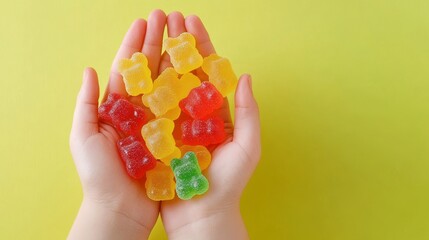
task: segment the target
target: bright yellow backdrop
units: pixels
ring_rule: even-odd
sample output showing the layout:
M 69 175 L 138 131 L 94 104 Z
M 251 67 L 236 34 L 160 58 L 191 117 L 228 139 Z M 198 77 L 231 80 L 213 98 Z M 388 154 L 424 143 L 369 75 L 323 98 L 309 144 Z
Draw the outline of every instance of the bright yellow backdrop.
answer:
M 76 215 L 82 195 L 79 181 L 68 149 L 68 138 L 76 94 L 79 89 L 83 67 L 92 66 L 99 72 L 102 88 L 106 85 L 110 64 L 129 24 L 137 17 L 146 18 L 152 9 L 160 8 L 168 12 L 174 10 L 198 14 L 206 24 L 219 54 L 229 57 L 237 73 L 250 72 L 254 78 L 254 89 L 261 108 L 263 131 L 263 158 L 242 199 L 242 211 L 252 239 L 429 239 L 429 0 L 396 1 L 368 0 L 284 0 L 268 1 L 252 0 L 242 1 L 218 0 L 88 1 L 80 0 L 58 1 L 17 1 L 0 2 L 0 103 L 1 108 L 0 133 L 0 239 L 64 239 Z M 166 239 L 162 226 L 158 223 L 150 239 Z

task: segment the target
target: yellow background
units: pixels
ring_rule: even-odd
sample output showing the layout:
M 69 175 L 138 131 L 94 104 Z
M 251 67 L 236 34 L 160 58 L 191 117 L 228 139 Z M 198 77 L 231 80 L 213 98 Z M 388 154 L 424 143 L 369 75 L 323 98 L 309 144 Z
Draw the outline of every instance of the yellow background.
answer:
M 220 0 L 87 1 L 81 0 L 59 1 L 18 1 L 0 2 L 0 103 L 1 108 L 0 133 L 0 239 L 64 239 L 75 217 L 82 197 L 80 184 L 69 152 L 68 137 L 76 95 L 80 86 L 82 71 L 85 66 L 93 66 L 99 73 L 102 89 L 106 84 L 110 65 L 123 36 L 131 22 L 138 17 L 146 18 L 152 9 L 161 8 L 167 12 L 175 10 L 198 14 L 206 24 L 218 53 L 230 59 L 237 73 L 250 72 L 253 76 L 254 90 L 261 108 L 263 136 L 263 158 L 242 199 L 242 213 L 251 236 L 258 239 L 429 239 L 429 32 L 429 0 L 398 1 L 364 0 L 252 0 L 242 1 Z M 166 239 L 162 226 L 159 222 L 150 239 Z

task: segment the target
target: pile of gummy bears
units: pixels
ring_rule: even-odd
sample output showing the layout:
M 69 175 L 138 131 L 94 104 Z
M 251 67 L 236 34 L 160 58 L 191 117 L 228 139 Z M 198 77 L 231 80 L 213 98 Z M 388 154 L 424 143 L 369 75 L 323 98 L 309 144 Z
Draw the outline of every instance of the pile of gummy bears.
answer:
M 164 48 L 169 55 L 173 66 L 165 69 L 153 82 L 146 56 L 140 52 L 134 53 L 131 59 L 121 59 L 118 68 L 123 78 L 127 93 L 131 96 L 141 96 L 143 105 L 150 109 L 154 116 L 152 120 L 142 107 L 135 105 L 122 96 L 114 93 L 109 94 L 107 99 L 99 108 L 99 119 L 115 128 L 122 138 L 116 143 L 119 154 L 124 163 L 129 176 L 135 179 L 147 178 L 145 184 L 147 196 L 151 199 L 157 201 L 174 199 L 176 191 L 179 198 L 185 200 L 190 199 L 194 196 L 204 194 L 209 188 L 208 179 L 200 172 L 209 167 L 211 160 L 211 154 L 207 147 L 216 145 L 223 142 L 226 137 L 223 119 L 215 115 L 215 110 L 221 108 L 225 96 L 235 90 L 238 80 L 232 69 L 229 60 L 214 54 L 203 58 L 197 50 L 195 39 L 192 34 L 186 32 L 175 38 L 169 38 L 164 41 Z M 201 67 L 208 76 L 209 81 L 202 81 L 191 72 Z

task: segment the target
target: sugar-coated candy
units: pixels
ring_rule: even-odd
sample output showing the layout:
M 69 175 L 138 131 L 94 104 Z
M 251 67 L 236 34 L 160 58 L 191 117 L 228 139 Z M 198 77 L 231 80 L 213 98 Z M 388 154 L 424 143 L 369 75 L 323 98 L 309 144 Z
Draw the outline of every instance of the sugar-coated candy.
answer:
M 203 60 L 202 68 L 205 73 L 209 76 L 209 80 L 219 91 L 224 97 L 235 90 L 238 82 L 237 76 L 236 76 L 228 59 L 219 56 L 215 54 L 211 54 Z
M 176 148 L 176 144 L 172 134 L 174 127 L 174 123 L 172 120 L 164 118 L 160 118 L 151 121 L 144 125 L 141 132 L 142 135 L 147 147 L 154 157 L 158 159 L 162 159 L 168 156 L 173 153 Z
M 174 87 L 176 87 L 179 100 L 181 100 L 186 97 L 187 97 L 191 90 L 201 85 L 201 81 L 198 77 L 191 73 L 186 73 L 181 76 L 179 84 L 176 86 Z
M 118 150 L 120 154 L 121 159 L 124 161 L 128 174 L 132 177 L 136 179 L 140 179 L 145 176 L 145 172 L 155 167 L 156 163 L 156 159 L 152 155 L 146 147 L 141 137 L 133 136 L 128 136 L 128 137 L 118 140 L 117 144 Z
M 199 87 L 192 89 L 187 97 L 180 101 L 179 105 L 183 112 L 187 113 L 190 116 L 195 119 L 200 119 L 204 118 L 217 109 L 221 107 L 223 102 L 223 98 L 220 92 L 216 89 L 214 85 L 209 82 L 205 81 Z
M 152 200 L 157 201 L 170 200 L 174 198 L 175 194 L 175 188 L 174 175 L 171 168 L 167 166 L 160 162 L 157 162 L 155 168 L 146 172 L 146 180 L 145 184 L 146 192 L 147 196 Z
M 181 114 L 181 110 L 179 106 L 177 106 L 172 109 L 168 110 L 165 114 L 161 115 L 160 118 L 167 118 L 173 120 L 174 120 L 178 119 Z
M 213 144 L 218 144 L 224 141 L 226 137 L 226 134 L 224 128 L 224 122 L 221 118 L 217 117 L 211 117 L 203 120 L 197 119 L 190 119 L 186 120 L 181 123 L 182 143 L 188 145 L 200 145 L 207 146 Z
M 194 36 L 188 32 L 184 32 L 175 38 L 169 38 L 165 40 L 163 44 L 165 49 L 169 55 L 171 60 L 172 65 L 173 65 L 175 70 L 180 74 L 184 74 L 198 68 L 202 65 L 203 61 L 202 57 L 196 48 L 196 42 Z
M 171 162 L 171 166 L 173 170 L 176 181 L 176 192 L 179 198 L 185 200 L 191 199 L 194 196 L 203 194 L 207 191 L 209 187 L 209 183 L 206 177 L 204 177 L 201 173 L 197 158 L 194 152 L 187 152 L 182 159 L 173 159 Z
M 151 76 L 151 72 L 148 66 L 148 61 L 145 55 L 141 52 L 137 52 L 132 55 L 131 59 L 123 59 L 119 60 L 118 65 L 118 70 L 123 77 L 124 82 L 127 93 L 132 96 L 136 96 L 142 94 L 148 93 L 152 90 L 153 84 Z
M 153 90 L 149 93 L 142 96 L 142 101 L 145 106 L 149 107 L 156 117 L 173 117 L 173 119 L 178 118 L 177 108 L 179 101 L 186 97 L 192 89 L 200 85 L 200 81 L 198 77 L 197 77 L 191 73 L 186 73 L 179 79 L 176 71 L 172 68 L 166 68 L 159 76 L 155 81 L 154 84 Z M 172 114 L 168 114 L 166 113 L 174 109 L 177 111 Z
M 173 131 L 173 137 L 174 137 L 176 141 L 176 145 L 179 146 L 184 145 L 182 142 L 182 133 L 181 126 L 183 122 L 188 120 L 193 119 L 182 111 L 180 115 L 175 121 L 174 119 L 175 127 Z
M 186 153 L 191 151 L 194 152 L 197 158 L 201 171 L 207 169 L 211 162 L 211 155 L 207 148 L 203 146 L 199 145 L 193 146 L 188 145 L 184 145 L 179 147 L 183 157 Z
M 107 99 L 104 103 L 99 106 L 98 112 L 100 120 L 115 127 L 115 129 L 124 135 L 128 136 L 138 134 L 146 121 L 144 111 L 141 107 L 134 105 L 125 98 L 120 95 L 115 93 L 109 94 Z
M 149 107 L 154 114 L 158 117 L 164 114 L 174 106 L 175 99 L 170 98 L 169 95 L 174 95 L 171 85 L 172 82 L 178 82 L 179 80 L 177 72 L 175 72 L 173 68 L 167 68 L 162 72 L 154 82 L 154 86 L 152 91 L 142 96 L 142 101 L 145 106 Z
M 181 150 L 177 147 L 175 147 L 175 148 L 171 154 L 159 160 L 161 161 L 166 165 L 170 165 L 171 160 L 173 160 L 175 158 L 180 158 L 181 156 Z

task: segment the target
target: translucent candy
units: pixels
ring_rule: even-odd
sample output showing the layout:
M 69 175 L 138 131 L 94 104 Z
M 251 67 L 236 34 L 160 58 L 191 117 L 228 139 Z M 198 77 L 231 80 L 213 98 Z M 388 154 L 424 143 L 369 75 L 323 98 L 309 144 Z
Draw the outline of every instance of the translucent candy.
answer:
M 123 59 L 119 60 L 118 67 L 118 71 L 122 74 L 127 93 L 132 96 L 136 96 L 141 94 L 145 94 L 151 91 L 153 86 L 150 69 L 148 67 L 148 61 L 145 55 L 141 52 L 137 52 L 132 55 L 131 59 Z
M 164 41 L 164 47 L 170 56 L 171 62 L 177 72 L 181 74 L 187 73 L 201 66 L 203 62 L 203 58 L 202 57 L 196 48 L 196 43 L 195 39 L 192 34 L 185 32 L 175 38 L 169 38 Z
M 238 81 L 237 76 L 236 76 L 228 59 L 219 56 L 215 54 L 212 54 L 204 59 L 202 66 L 203 71 L 209 76 L 209 80 L 219 91 L 224 97 L 230 93 L 235 91 Z
M 194 152 L 187 152 L 182 159 L 173 159 L 171 162 L 171 166 L 173 170 L 176 181 L 176 190 L 177 194 L 180 199 L 186 200 L 190 199 L 196 195 L 200 195 L 205 193 L 209 187 L 209 182 L 201 173 L 197 158 Z
M 173 68 L 168 68 L 163 71 L 155 81 L 154 84 L 153 90 L 149 93 L 142 96 L 142 101 L 145 106 L 149 107 L 156 117 L 166 117 L 172 119 L 176 119 L 180 113 L 177 115 L 177 108 L 180 100 L 186 97 L 192 89 L 200 85 L 200 80 L 196 76 L 191 73 L 184 74 L 179 80 L 178 75 Z M 174 110 L 174 112 L 167 114 L 170 110 Z
M 192 119 L 186 120 L 181 123 L 182 143 L 188 145 L 200 145 L 207 146 L 213 144 L 218 144 L 222 142 L 226 139 L 226 134 L 224 128 L 224 123 L 222 119 L 218 117 L 212 117 L 204 120 Z
M 172 109 L 168 110 L 165 114 L 161 115 L 160 118 L 167 118 L 173 120 L 174 120 L 178 119 L 181 114 L 181 110 L 179 106 L 177 106 Z
M 160 162 L 157 162 L 156 166 L 154 169 L 147 171 L 146 176 L 146 180 L 145 184 L 146 192 L 147 196 L 152 200 L 157 201 L 170 200 L 174 198 L 175 194 L 175 188 L 174 175 L 171 168 L 167 166 Z
M 154 157 L 158 159 L 162 159 L 168 156 L 173 153 L 176 148 L 175 141 L 172 134 L 174 127 L 174 123 L 171 119 L 161 118 L 149 122 L 145 125 L 143 127 L 141 132 L 147 147 Z
M 214 112 L 214 110 L 218 109 L 222 106 L 223 98 L 219 91 L 209 82 L 205 81 L 199 87 L 192 89 L 188 96 L 184 99 L 180 101 L 179 105 L 183 112 L 187 113 L 190 116 L 195 119 L 202 119 Z
M 166 165 L 170 165 L 170 162 L 175 158 L 180 158 L 181 156 L 181 152 L 179 148 L 175 147 L 174 151 L 169 155 L 161 159 L 160 160 Z
M 124 161 L 127 172 L 130 176 L 136 179 L 140 179 L 145 176 L 145 172 L 155 167 L 156 163 L 156 159 L 152 155 L 146 147 L 144 141 L 138 137 L 134 136 L 130 136 L 125 138 L 121 139 L 117 142 L 118 151 L 119 151 L 121 159 Z
M 198 161 L 201 171 L 207 169 L 211 162 L 211 154 L 206 147 L 200 145 L 192 146 L 188 145 L 184 145 L 180 147 L 180 150 L 183 156 L 188 152 L 194 152 L 198 160 Z
M 99 119 L 104 122 L 111 125 L 123 135 L 129 136 L 130 135 L 135 135 L 140 133 L 142 126 L 146 123 L 144 111 L 141 107 L 134 105 L 125 98 L 120 95 L 115 93 L 111 93 L 103 104 L 101 104 L 98 110 Z

